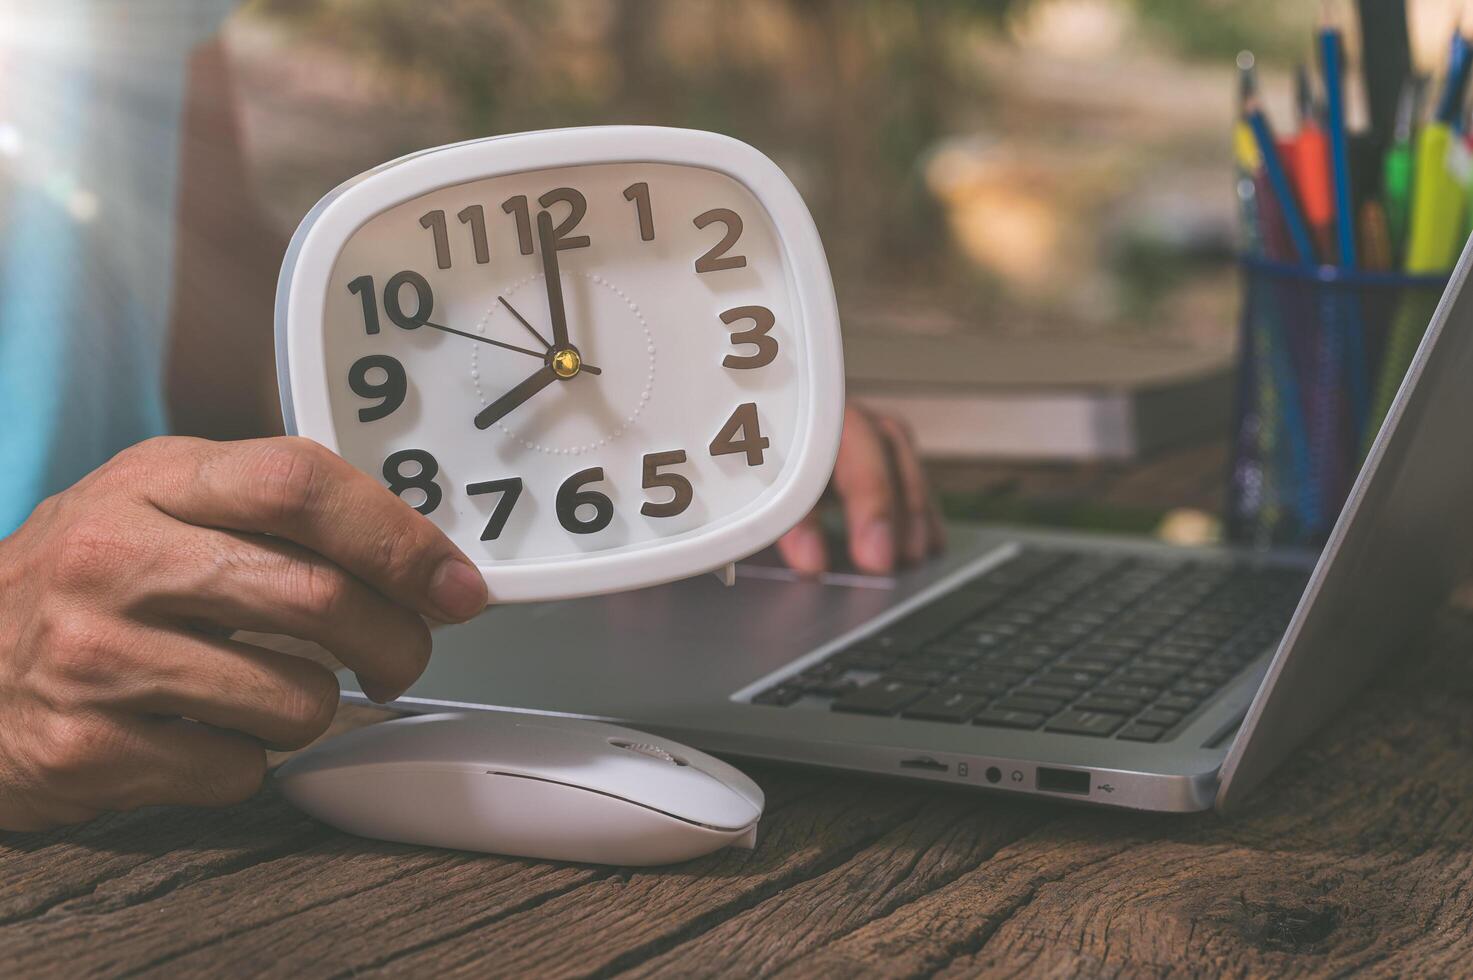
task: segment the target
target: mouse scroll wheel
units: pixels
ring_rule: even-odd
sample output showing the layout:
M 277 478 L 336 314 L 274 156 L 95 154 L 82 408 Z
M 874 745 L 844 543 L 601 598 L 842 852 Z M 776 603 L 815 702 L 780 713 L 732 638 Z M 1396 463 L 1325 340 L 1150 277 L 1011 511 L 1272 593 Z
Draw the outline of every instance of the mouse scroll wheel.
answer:
M 687 764 L 660 747 L 649 743 L 614 740 L 610 743 L 617 747 L 668 763 L 673 765 L 682 766 Z

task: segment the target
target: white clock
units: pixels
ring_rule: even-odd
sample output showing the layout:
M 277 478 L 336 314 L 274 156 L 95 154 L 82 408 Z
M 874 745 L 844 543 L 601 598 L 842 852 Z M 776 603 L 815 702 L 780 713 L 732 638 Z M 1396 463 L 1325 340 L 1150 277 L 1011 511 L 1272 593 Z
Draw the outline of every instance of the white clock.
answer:
M 837 450 L 843 414 L 843 356 L 830 274 L 815 226 L 795 187 L 772 161 L 742 142 L 706 132 L 623 126 L 546 131 L 472 141 L 415 153 L 359 176 L 331 192 L 303 219 L 285 259 L 276 306 L 278 372 L 287 430 L 318 441 L 376 478 L 443 529 L 482 569 L 493 601 L 549 599 L 636 588 L 722 568 L 772 542 L 811 509 L 826 485 Z

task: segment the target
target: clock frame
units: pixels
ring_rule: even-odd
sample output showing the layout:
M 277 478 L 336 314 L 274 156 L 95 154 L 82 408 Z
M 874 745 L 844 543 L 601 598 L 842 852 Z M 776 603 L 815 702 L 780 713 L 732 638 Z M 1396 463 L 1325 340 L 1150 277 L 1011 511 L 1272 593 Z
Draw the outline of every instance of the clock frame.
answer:
M 283 416 L 288 433 L 309 437 L 336 452 L 341 452 L 328 389 L 325 320 L 330 279 L 338 256 L 359 227 L 385 211 L 439 189 L 505 175 L 597 164 L 671 164 L 715 171 L 741 184 L 767 212 L 781 248 L 794 308 L 792 329 L 803 334 L 806 356 L 793 379 L 805 383 L 790 447 L 778 478 L 751 505 L 696 531 L 607 551 L 544 557 L 524 563 L 469 554 L 483 573 L 493 602 L 547 600 L 638 588 L 720 570 L 770 544 L 805 515 L 818 500 L 828 482 L 839 443 L 843 414 L 843 361 L 837 310 L 826 258 L 813 220 L 795 187 L 772 161 L 750 146 L 720 134 L 657 127 L 613 126 L 535 132 L 475 140 L 406 155 L 348 181 L 324 197 L 301 222 L 285 257 L 276 300 L 276 351 Z M 699 377 L 690 378 L 688 397 L 701 398 Z

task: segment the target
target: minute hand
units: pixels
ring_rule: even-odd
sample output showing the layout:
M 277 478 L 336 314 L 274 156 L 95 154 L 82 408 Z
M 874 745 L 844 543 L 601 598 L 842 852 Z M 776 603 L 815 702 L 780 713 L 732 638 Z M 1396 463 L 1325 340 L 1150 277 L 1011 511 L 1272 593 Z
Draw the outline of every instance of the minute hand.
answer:
M 560 350 L 570 347 L 557 253 L 557 244 L 553 232 L 551 215 L 544 211 L 538 214 L 539 243 L 542 256 L 542 263 L 547 292 L 553 336 L 553 347 Z
M 542 369 L 530 376 L 500 397 L 475 416 L 474 423 L 478 429 L 487 429 L 548 385 L 559 379 L 551 366 L 544 366 Z

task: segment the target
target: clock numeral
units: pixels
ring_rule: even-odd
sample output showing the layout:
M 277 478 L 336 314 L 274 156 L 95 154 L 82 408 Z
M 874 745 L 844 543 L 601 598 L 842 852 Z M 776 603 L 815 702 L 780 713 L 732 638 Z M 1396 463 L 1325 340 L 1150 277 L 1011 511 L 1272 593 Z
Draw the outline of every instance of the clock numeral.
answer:
M 366 333 L 370 335 L 378 334 L 380 330 L 376 293 L 373 277 L 364 275 L 356 278 L 349 283 L 347 289 L 360 297 L 362 305 Z
M 421 514 L 427 515 L 433 512 L 441 502 L 443 492 L 434 480 L 438 473 L 438 464 L 430 453 L 415 448 L 395 452 L 386 458 L 382 471 L 389 490 L 402 498 L 406 491 L 416 489 L 423 493 L 425 498 L 419 505 L 410 505 Z M 402 470 L 406 463 L 418 464 L 418 472 L 406 475 Z
M 764 462 L 764 452 L 770 445 L 770 439 L 761 435 L 755 403 L 749 402 L 738 406 L 710 444 L 709 451 L 712 456 L 732 454 L 745 454 L 747 466 L 758 466 Z
M 419 223 L 423 228 L 432 231 L 437 267 L 442 270 L 451 268 L 451 260 L 445 214 L 443 210 L 436 209 L 428 212 L 420 218 Z
M 544 210 L 550 211 L 553 205 L 559 203 L 567 203 L 570 208 L 569 214 L 553 228 L 553 236 L 558 251 L 587 247 L 591 244 L 589 236 L 585 235 L 571 236 L 570 234 L 586 215 L 587 207 L 586 199 L 582 193 L 570 187 L 560 187 L 547 192 L 537 199 Z
M 465 491 L 472 496 L 490 493 L 500 494 L 489 520 L 480 536 L 481 541 L 496 540 L 504 529 L 513 509 L 523 490 L 523 480 L 518 477 L 468 484 Z
M 727 354 L 722 361 L 724 367 L 736 369 L 750 369 L 762 367 L 773 362 L 779 350 L 778 341 L 768 334 L 776 322 L 774 315 L 769 309 L 759 306 L 744 306 L 727 310 L 719 315 L 724 324 L 729 325 L 744 320 L 752 320 L 754 325 L 749 329 L 734 332 L 729 339 L 733 345 L 748 344 L 755 346 L 756 352 L 747 355 Z
M 490 260 L 488 240 L 483 205 L 476 204 L 465 207 L 456 216 L 461 223 L 469 225 L 471 231 L 475 262 L 482 265 L 488 264 Z
M 560 187 L 547 192 L 538 198 L 538 204 L 548 212 L 554 204 L 565 203 L 569 205 L 569 213 L 552 229 L 557 251 L 586 247 L 592 244 L 588 235 L 570 235 L 586 215 L 587 205 L 585 196 L 576 189 L 569 187 Z M 517 195 L 506 200 L 502 206 L 503 211 L 515 217 L 520 253 L 531 256 L 536 248 L 528 197 L 524 195 Z
M 526 195 L 517 195 L 506 200 L 502 205 L 502 210 L 515 218 L 520 254 L 525 255 L 532 255 L 534 251 L 534 243 L 529 210 L 528 199 Z
M 623 193 L 625 199 L 634 203 L 636 208 L 640 237 L 643 242 L 653 241 L 655 236 L 650 197 L 649 186 L 647 182 L 637 182 L 626 188 Z
M 590 534 L 604 529 L 611 523 L 614 512 L 612 502 L 608 496 L 595 490 L 582 490 L 586 484 L 605 480 L 604 472 L 601 467 L 592 467 L 573 474 L 560 486 L 555 499 L 555 507 L 557 518 L 564 529 L 574 534 Z M 580 519 L 577 513 L 579 506 L 590 505 L 595 509 L 595 517 L 586 521 Z
M 744 255 L 731 256 L 725 255 L 737 242 L 743 230 L 743 221 L 737 213 L 729 209 L 717 208 L 705 212 L 693 219 L 693 223 L 697 229 L 703 229 L 714 223 L 722 223 L 727 231 L 719 242 L 695 261 L 694 268 L 698 274 L 746 267 L 748 261 Z
M 687 457 L 684 449 L 664 452 L 646 454 L 643 458 L 643 468 L 642 485 L 643 489 L 668 488 L 673 491 L 672 499 L 663 503 L 647 501 L 642 504 L 640 511 L 644 516 L 660 518 L 673 517 L 685 511 L 693 501 L 693 486 L 685 476 L 675 473 L 659 473 L 659 467 L 686 462 Z
M 385 287 L 383 300 L 385 310 L 391 322 L 404 329 L 411 330 L 424 326 L 433 316 L 434 296 L 428 281 L 419 273 L 405 270 L 392 276 Z M 380 326 L 373 277 L 365 275 L 352 280 L 348 285 L 349 291 L 359 295 L 362 302 L 366 333 L 372 335 L 380 333 Z M 407 285 L 414 290 L 416 301 L 415 309 L 412 315 L 405 313 L 401 303 L 401 290 Z
M 360 358 L 351 366 L 348 377 L 350 389 L 357 395 L 364 398 L 382 398 L 380 404 L 358 409 L 358 416 L 361 422 L 369 422 L 384 418 L 393 413 L 404 401 L 407 390 L 407 378 L 402 364 L 391 355 L 373 354 Z M 368 371 L 379 369 L 386 373 L 382 382 L 371 382 L 368 378 Z
M 421 274 L 411 271 L 401 271 L 389 279 L 384 292 L 384 308 L 389 319 L 400 328 L 410 330 L 423 326 L 433 315 L 433 295 L 430 285 Z M 413 315 L 405 314 L 401 304 L 401 291 L 406 284 L 414 290 L 416 298 L 416 307 Z
M 437 267 L 442 270 L 452 268 L 452 259 L 445 210 L 437 209 L 428 212 L 420 218 L 419 225 L 432 232 Z M 477 204 L 468 206 L 457 213 L 457 219 L 462 223 L 470 226 L 475 262 L 483 265 L 489 263 L 489 249 L 483 207 Z

